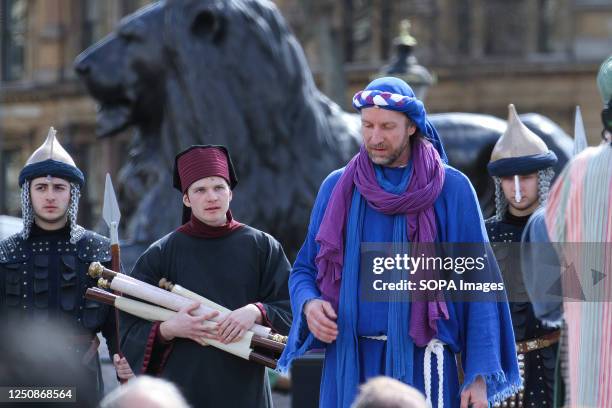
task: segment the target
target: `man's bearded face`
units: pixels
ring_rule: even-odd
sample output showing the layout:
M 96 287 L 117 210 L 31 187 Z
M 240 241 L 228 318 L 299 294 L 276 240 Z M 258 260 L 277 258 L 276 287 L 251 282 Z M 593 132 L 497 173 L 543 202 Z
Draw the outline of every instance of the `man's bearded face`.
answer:
M 410 157 L 410 138 L 416 131 L 416 126 L 402 113 L 376 107 L 365 108 L 361 110 L 362 132 L 363 140 L 370 159 L 376 164 L 389 167 L 398 167 L 406 165 Z

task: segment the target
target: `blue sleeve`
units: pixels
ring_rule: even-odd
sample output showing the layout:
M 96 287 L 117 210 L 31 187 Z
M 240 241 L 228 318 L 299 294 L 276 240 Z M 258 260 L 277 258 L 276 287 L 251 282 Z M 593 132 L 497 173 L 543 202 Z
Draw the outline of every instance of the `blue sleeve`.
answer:
M 552 243 L 549 239 L 545 222 L 545 209 L 541 206 L 530 218 L 523 232 L 521 243 L 521 268 L 524 283 L 533 307 L 536 317 L 549 327 L 558 327 L 562 326 L 563 305 L 561 288 L 558 284 L 561 278 L 561 266 L 559 258 Z
M 484 301 L 467 301 L 454 304 L 457 313 L 464 378 L 462 390 L 470 386 L 481 375 L 486 381 L 488 398 L 491 403 L 499 402 L 518 391 L 521 384 L 516 353 L 512 321 L 505 293 L 500 296 L 494 296 Z M 483 218 L 474 189 L 467 177 L 457 170 L 450 168 L 446 171 L 447 180 L 452 182 L 446 192 L 446 225 L 446 242 L 483 244 L 481 249 L 476 248 L 480 253 L 485 252 L 488 260 L 481 279 L 491 282 L 503 282 L 494 254 L 489 244 Z
M 441 196 L 437 201 L 435 205 L 439 223 L 439 234 L 441 242 L 456 242 L 460 243 L 481 242 L 489 242 L 483 217 L 478 201 L 476 193 L 469 179 L 462 172 L 446 165 L 445 180 Z
M 293 359 L 302 355 L 308 350 L 317 347 L 323 348 L 324 344 L 315 339 L 309 331 L 303 311 L 304 304 L 312 299 L 320 297 L 320 292 L 316 284 L 317 270 L 315 264 L 315 259 L 319 249 L 319 245 L 315 241 L 316 236 L 332 191 L 344 169 L 340 169 L 333 172 L 323 181 L 313 207 L 311 214 L 307 235 L 303 244 L 299 251 L 289 277 L 289 291 L 293 316 L 293 320 L 286 347 L 278 362 L 279 371 L 288 371 Z

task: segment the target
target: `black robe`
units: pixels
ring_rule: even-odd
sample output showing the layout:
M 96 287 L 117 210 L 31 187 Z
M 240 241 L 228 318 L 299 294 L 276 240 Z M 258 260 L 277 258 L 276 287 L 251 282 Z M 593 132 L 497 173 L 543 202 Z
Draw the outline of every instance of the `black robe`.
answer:
M 0 366 L 4 365 L 15 371 L 12 375 L 0 369 L 2 385 L 40 386 L 63 385 L 76 387 L 77 404 L 67 403 L 77 406 L 95 406 L 104 393 L 100 363 L 97 351 L 98 342 L 96 334 L 101 331 L 107 341 L 111 354 L 115 353 L 117 341 L 114 308 L 83 298 L 87 288 L 96 286 L 96 281 L 87 275 L 90 262 L 99 261 L 110 267 L 110 244 L 107 238 L 81 228 L 82 238 L 75 244 L 70 243 L 70 230 L 68 226 L 56 231 L 45 231 L 33 224 L 29 238 L 25 240 L 17 234 L 0 241 L 0 316 L 7 331 L 6 322 L 10 320 L 11 328 L 9 332 L 3 332 L 0 347 Z M 24 356 L 19 354 L 21 349 L 37 348 Z M 21 375 L 19 370 L 31 370 L 28 374 Z M 40 335 L 40 327 L 45 327 L 46 334 Z M 35 355 L 40 352 L 47 355 L 42 357 Z
M 493 217 L 485 221 L 486 228 L 502 274 L 508 295 L 516 342 L 521 342 L 541 337 L 557 330 L 544 326 L 535 316 L 533 307 L 528 298 L 520 268 L 520 245 L 522 234 L 530 216 L 517 217 L 507 212 L 500 222 Z M 552 406 L 554 397 L 555 369 L 557 357 L 558 343 L 548 347 L 526 353 L 519 361 L 519 366 L 524 372 L 524 407 L 541 407 Z
M 254 303 L 260 302 L 265 312 L 265 324 L 282 334 L 288 334 L 291 316 L 287 281 L 290 265 L 280 244 L 268 234 L 247 226 L 243 227 L 223 237 L 204 239 L 191 237 L 179 232 L 173 232 L 150 246 L 136 263 L 131 276 L 157 286 L 159 281 L 163 277 L 232 310 Z M 159 323 L 152 323 L 121 313 L 122 349 L 135 372 L 156 375 L 169 380 L 177 385 L 192 406 L 263 407 L 271 406 L 271 394 L 264 366 L 237 357 L 210 346 L 204 347 L 188 339 L 177 338 L 168 344 L 162 344 L 159 337 Z

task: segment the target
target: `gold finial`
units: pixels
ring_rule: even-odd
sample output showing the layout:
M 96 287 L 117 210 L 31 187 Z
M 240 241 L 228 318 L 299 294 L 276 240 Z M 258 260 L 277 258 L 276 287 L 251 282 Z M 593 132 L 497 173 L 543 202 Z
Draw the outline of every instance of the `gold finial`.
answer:
M 108 280 L 107 280 L 103 278 L 99 278 L 97 283 L 99 288 L 108 289 L 110 288 L 110 284 L 109 284 Z
M 413 46 L 413 47 L 417 45 L 417 40 L 412 36 L 410 32 L 411 28 L 411 24 L 408 18 L 400 21 L 399 35 L 395 40 L 395 44 L 399 44 L 407 46 Z
M 278 334 L 270 334 L 269 337 L 272 340 L 283 344 L 287 344 L 288 337 Z
M 159 282 L 159 287 L 166 290 L 170 291 L 174 288 L 174 284 L 170 281 L 165 278 L 161 278 Z
M 101 277 L 102 273 L 104 269 L 103 265 L 99 262 L 92 262 L 89 267 L 88 270 L 88 274 L 91 278 L 95 279 Z

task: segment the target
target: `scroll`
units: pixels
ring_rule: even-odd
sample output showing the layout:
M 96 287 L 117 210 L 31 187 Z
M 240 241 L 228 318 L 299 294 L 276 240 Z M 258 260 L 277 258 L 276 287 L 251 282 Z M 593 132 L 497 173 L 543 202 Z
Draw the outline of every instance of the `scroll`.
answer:
M 198 294 L 170 281 L 165 278 L 162 278 L 159 283 L 159 287 L 168 290 L 168 291 L 201 303 L 222 313 L 228 313 L 232 311 Z M 270 333 L 267 338 L 274 341 L 284 344 L 287 344 L 287 337 L 279 334 L 274 334 Z
M 116 295 L 98 288 L 88 288 L 84 297 L 88 299 L 111 305 L 122 311 L 143 319 L 151 321 L 164 321 L 168 320 L 174 316 L 176 312 L 157 306 Z M 201 339 L 200 344 L 204 346 L 209 345 L 244 359 L 264 365 L 275 370 L 277 363 L 275 359 L 252 350 L 256 347 L 261 345 L 251 331 L 244 336 L 239 341 L 227 344 L 211 339 Z
M 90 264 L 89 275 L 94 278 L 99 278 L 98 285 L 105 288 L 110 288 L 117 291 L 171 310 L 176 311 L 192 304 L 194 300 L 200 302 L 200 299 L 188 298 L 172 292 L 163 289 L 123 274 L 107 269 L 97 262 Z M 247 332 L 252 334 L 259 346 L 278 354 L 282 353 L 286 341 L 286 337 L 271 333 L 271 328 L 256 324 Z M 211 320 L 217 322 L 222 321 L 229 311 L 228 309 L 207 300 L 208 305 L 202 304 L 192 313 L 196 316 L 201 316 L 210 313 L 215 310 L 220 310 L 210 306 L 218 307 L 223 309 L 222 313 Z M 200 296 L 192 292 L 187 291 L 200 298 Z

